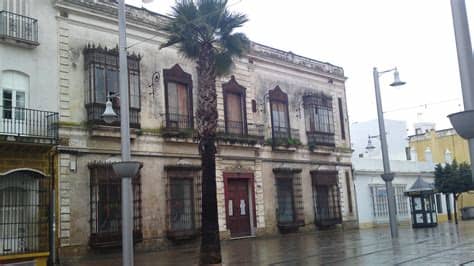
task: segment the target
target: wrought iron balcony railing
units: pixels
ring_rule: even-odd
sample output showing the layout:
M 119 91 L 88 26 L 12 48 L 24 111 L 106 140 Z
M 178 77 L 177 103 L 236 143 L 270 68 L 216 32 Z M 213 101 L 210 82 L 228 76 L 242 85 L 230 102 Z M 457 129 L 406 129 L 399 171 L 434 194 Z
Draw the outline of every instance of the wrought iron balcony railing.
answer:
M 320 132 L 316 132 L 314 131 L 312 132 L 307 132 L 308 142 L 309 145 L 314 147 L 319 146 L 325 146 L 334 147 L 335 145 L 335 137 L 333 133 Z
M 244 124 L 244 122 L 238 121 L 227 121 L 227 125 L 224 121 L 219 121 L 217 131 L 217 139 L 225 142 L 247 144 L 253 145 L 258 144 L 263 144 L 264 140 L 264 124 L 256 124 L 252 123 Z
M 30 45 L 35 46 L 39 45 L 38 40 L 38 23 L 36 19 L 14 13 L 6 11 L 0 11 L 0 39 L 7 40 L 11 40 L 17 42 L 21 42 Z
M 105 103 L 90 103 L 86 105 L 88 122 L 93 125 L 117 126 L 118 128 L 120 125 L 120 109 L 114 107 L 114 111 L 118 116 L 116 121 L 110 124 L 108 124 L 103 120 L 102 115 L 105 109 Z M 130 108 L 129 112 L 130 120 L 130 127 L 136 129 L 140 128 L 140 110 L 135 108 Z
M 192 115 L 175 113 L 165 113 L 165 128 L 170 129 L 192 129 L 193 127 L 193 119 Z
M 231 121 L 227 120 L 226 122 L 225 120 L 225 132 L 229 134 L 243 135 L 247 135 L 247 130 L 245 126 L 244 121 Z
M 56 112 L 52 112 L 23 108 L 3 106 L 0 106 L 0 135 L 5 136 L 8 141 L 10 136 L 11 137 L 18 141 L 24 141 L 37 143 L 56 144 L 58 139 L 58 128 L 59 114 Z

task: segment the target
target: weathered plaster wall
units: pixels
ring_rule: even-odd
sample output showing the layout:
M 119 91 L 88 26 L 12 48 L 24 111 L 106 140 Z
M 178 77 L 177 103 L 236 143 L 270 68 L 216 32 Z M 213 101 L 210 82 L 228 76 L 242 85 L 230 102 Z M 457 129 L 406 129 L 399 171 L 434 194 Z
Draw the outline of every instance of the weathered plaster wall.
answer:
M 226 221 L 225 208 L 224 173 L 239 171 L 253 173 L 256 211 L 256 235 L 273 234 L 277 232 L 275 207 L 276 203 L 274 168 L 286 164 L 302 169 L 304 212 L 306 229 L 313 228 L 314 214 L 310 170 L 321 169 L 339 169 L 339 183 L 343 220 L 349 222 L 356 218 L 348 214 L 345 205 L 348 201 L 343 171 L 350 171 L 349 130 L 348 126 L 343 72 L 341 68 L 296 56 L 280 58 L 271 53 L 288 53 L 255 44 L 250 55 L 237 60 L 232 72 L 237 82 L 246 88 L 247 123 L 264 123 L 268 139 L 271 127 L 268 103 L 264 101 L 264 95 L 277 84 L 290 95 L 291 128 L 299 128 L 301 141 L 306 144 L 303 109 L 297 117 L 296 110 L 302 108 L 301 96 L 306 92 L 323 91 L 333 97 L 336 146 L 335 150 L 310 152 L 305 145 L 293 150 L 273 151 L 270 146 L 255 145 L 251 146 L 219 143 L 216 163 L 217 189 L 219 223 L 222 239 L 230 236 Z M 58 19 L 60 38 L 59 43 L 62 62 L 60 66 L 61 94 L 64 100 L 61 106 L 61 131 L 62 141 L 60 163 L 61 167 L 60 188 L 60 243 L 65 255 L 86 252 L 90 228 L 88 220 L 90 216 L 89 197 L 90 190 L 87 163 L 94 160 L 105 160 L 118 157 L 120 152 L 119 133 L 112 130 L 93 131 L 86 126 L 84 61 L 82 50 L 87 44 L 115 47 L 117 43 L 117 23 L 107 1 L 102 2 L 62 0 L 56 4 L 62 15 Z M 142 55 L 140 64 L 141 78 L 141 132 L 133 131 L 131 145 L 132 157 L 143 162 L 142 175 L 142 218 L 144 241 L 138 246 L 143 248 L 164 246 L 170 244 L 165 239 L 166 194 L 164 165 L 177 163 L 179 159 L 189 160 L 199 165 L 197 145 L 190 140 L 165 140 L 159 134 L 165 110 L 164 97 L 163 69 L 168 69 L 177 63 L 193 77 L 194 110 L 197 105 L 197 83 L 194 63 L 179 56 L 175 48 L 157 49 L 165 38 L 155 32 L 163 17 L 138 9 L 130 9 L 127 31 L 127 39 L 130 52 Z M 217 83 L 219 124 L 223 125 L 224 112 L 222 89 L 222 83 L 229 81 L 230 75 L 219 79 Z M 346 138 L 341 139 L 337 100 L 339 96 L 343 101 Z M 159 84 L 153 88 L 149 86 L 154 72 L 159 72 L 161 77 Z M 267 106 L 256 113 L 252 112 L 252 99 Z M 70 171 L 71 161 L 77 161 L 77 170 Z

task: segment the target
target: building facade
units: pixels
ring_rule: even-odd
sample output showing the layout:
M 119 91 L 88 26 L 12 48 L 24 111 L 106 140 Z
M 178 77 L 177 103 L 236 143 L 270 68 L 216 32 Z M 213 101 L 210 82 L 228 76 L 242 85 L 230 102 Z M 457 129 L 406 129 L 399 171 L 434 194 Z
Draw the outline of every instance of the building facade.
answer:
M 328 227 L 338 225 L 354 226 L 357 222 L 351 168 L 351 155 L 345 92 L 345 76 L 342 68 L 252 42 L 249 54 L 237 60 L 231 75 L 219 78 L 217 84 L 219 121 L 216 163 L 218 213 L 221 239 L 266 235 Z M 78 255 L 120 245 L 120 182 L 111 171 L 111 163 L 120 159 L 120 136 L 118 123 L 109 125 L 101 120 L 107 96 L 111 94 L 115 111 L 119 114 L 118 70 L 116 5 L 113 0 L 93 1 L 60 0 L 55 2 L 58 35 L 60 115 L 58 217 L 59 256 Z M 127 7 L 127 40 L 129 48 L 128 67 L 130 98 L 131 149 L 133 159 L 143 163 L 139 174 L 133 178 L 134 204 L 134 238 L 137 249 L 153 249 L 196 237 L 200 228 L 201 192 L 200 159 L 195 138 L 195 112 L 197 101 L 196 64 L 180 56 L 175 48 L 157 49 L 166 39 L 157 29 L 169 18 L 140 8 Z
M 0 264 L 12 262 L 30 261 L 36 265 L 45 265 L 50 254 L 53 237 L 52 227 L 54 207 L 51 201 L 57 175 L 55 171 L 56 149 L 58 138 L 58 110 L 59 106 L 57 50 L 55 9 L 44 1 L 19 0 L 15 1 L 1 0 L 0 5 Z
M 378 124 L 377 120 L 355 123 L 351 124 L 351 138 L 354 151 L 352 160 L 353 166 L 358 218 L 360 228 L 365 228 L 377 226 L 383 224 L 388 224 L 389 221 L 386 188 L 385 183 L 380 176 L 384 173 L 381 152 Z M 414 220 L 411 214 L 412 207 L 408 198 L 405 193 L 415 182 L 419 176 L 428 183 L 434 183 L 434 166 L 433 162 L 419 162 L 415 160 L 409 160 L 410 153 L 406 154 L 408 142 L 407 139 L 406 121 L 386 120 L 386 133 L 388 137 L 388 151 L 391 171 L 396 175 L 392 182 L 395 192 L 397 212 L 397 216 L 399 223 L 409 223 Z M 435 198 L 437 214 L 437 219 L 441 222 L 447 220 L 447 210 L 446 205 L 440 194 L 436 194 Z M 428 224 L 432 221 L 426 221 Z
M 409 136 L 409 143 L 413 159 L 420 161 L 431 161 L 437 164 L 451 163 L 454 159 L 459 163 L 463 162 L 470 163 L 469 146 L 467 141 L 459 136 L 453 128 L 440 130 L 434 130 L 434 122 L 432 128 L 429 130 L 420 131 L 416 130 L 419 134 Z M 461 210 L 466 207 L 474 207 L 474 191 L 470 191 L 461 194 L 457 201 L 458 217 L 462 214 Z

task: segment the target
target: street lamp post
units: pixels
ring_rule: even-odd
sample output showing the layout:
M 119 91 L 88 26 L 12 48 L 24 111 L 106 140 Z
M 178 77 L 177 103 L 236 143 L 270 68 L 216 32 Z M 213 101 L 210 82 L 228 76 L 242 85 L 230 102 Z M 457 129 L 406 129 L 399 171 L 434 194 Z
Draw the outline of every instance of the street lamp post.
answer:
M 128 83 L 127 49 L 126 42 L 126 22 L 125 5 L 124 0 L 118 0 L 119 51 L 119 81 L 120 107 L 120 121 L 121 143 L 121 162 L 113 163 L 112 167 L 116 175 L 121 178 L 121 199 L 122 233 L 122 266 L 134 266 L 133 249 L 133 220 L 132 187 L 132 179 L 138 172 L 140 163 L 131 161 L 130 144 L 129 104 Z M 113 96 L 108 94 L 107 99 L 106 108 L 102 117 L 106 123 L 112 123 L 118 117 L 113 110 L 110 98 Z
M 457 51 L 460 77 L 463 97 L 464 111 L 452 114 L 448 116 L 457 133 L 462 137 L 468 140 L 469 146 L 469 150 L 471 161 L 471 168 L 473 181 L 474 183 L 474 128 L 472 124 L 474 120 L 474 59 L 471 42 L 465 2 L 464 0 L 451 0 L 451 5 Z
M 389 218 L 391 233 L 392 238 L 398 238 L 398 232 L 396 212 L 396 205 L 394 189 L 392 183 L 393 178 L 394 180 L 394 173 L 391 172 L 386 139 L 386 133 L 385 129 L 383 112 L 379 82 L 379 78 L 382 74 L 394 71 L 394 81 L 390 86 L 400 86 L 405 84 L 405 82 L 401 82 L 399 78 L 399 74 L 396 68 L 379 72 L 374 66 L 373 73 L 375 90 L 377 110 L 379 127 L 379 134 L 381 145 L 382 156 L 384 172 L 381 176 L 385 182 L 386 186 L 387 198 L 389 214 Z

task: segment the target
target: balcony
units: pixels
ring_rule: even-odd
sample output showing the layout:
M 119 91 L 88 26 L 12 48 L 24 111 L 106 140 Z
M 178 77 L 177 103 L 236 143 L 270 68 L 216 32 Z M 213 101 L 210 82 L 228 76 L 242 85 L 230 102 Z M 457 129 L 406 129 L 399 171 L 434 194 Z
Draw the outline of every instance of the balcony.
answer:
M 90 126 L 100 125 L 105 126 L 111 126 L 120 127 L 120 109 L 114 107 L 114 111 L 119 117 L 114 123 L 108 124 L 103 120 L 102 115 L 105 109 L 105 103 L 91 103 L 87 104 L 86 103 L 87 118 Z M 135 108 L 130 108 L 129 112 L 130 120 L 130 128 L 139 129 L 140 127 L 140 110 Z
M 257 124 L 249 123 L 246 125 L 241 121 L 228 121 L 225 123 L 221 120 L 217 129 L 217 140 L 223 142 L 231 144 L 236 144 L 234 143 L 252 145 L 263 144 L 264 140 L 264 124 Z
M 161 133 L 162 137 L 167 138 L 173 138 L 184 139 L 191 138 L 195 137 L 195 132 L 193 122 L 193 116 L 184 114 L 174 113 L 166 113 L 161 115 L 164 116 L 162 130 L 161 128 Z
M 273 138 L 266 140 L 266 144 L 271 145 L 275 148 L 274 149 L 281 150 L 279 149 L 285 150 L 290 149 L 295 151 L 297 146 L 301 145 L 299 130 L 294 128 L 280 127 L 274 127 L 273 126 L 272 131 Z
M 319 132 L 314 132 L 307 132 L 308 144 L 308 145 L 311 151 L 312 150 L 319 148 L 320 147 L 328 148 L 326 147 L 335 147 L 335 137 L 333 133 Z
M 0 11 L 0 41 L 10 43 L 19 44 L 31 48 L 35 47 L 39 45 L 38 40 L 38 25 L 37 20 L 32 18 L 17 14 L 6 11 Z
M 52 112 L 23 108 L 0 106 L 0 140 L 5 141 L 53 145 L 57 144 L 58 138 L 58 124 L 59 114 L 56 112 Z

